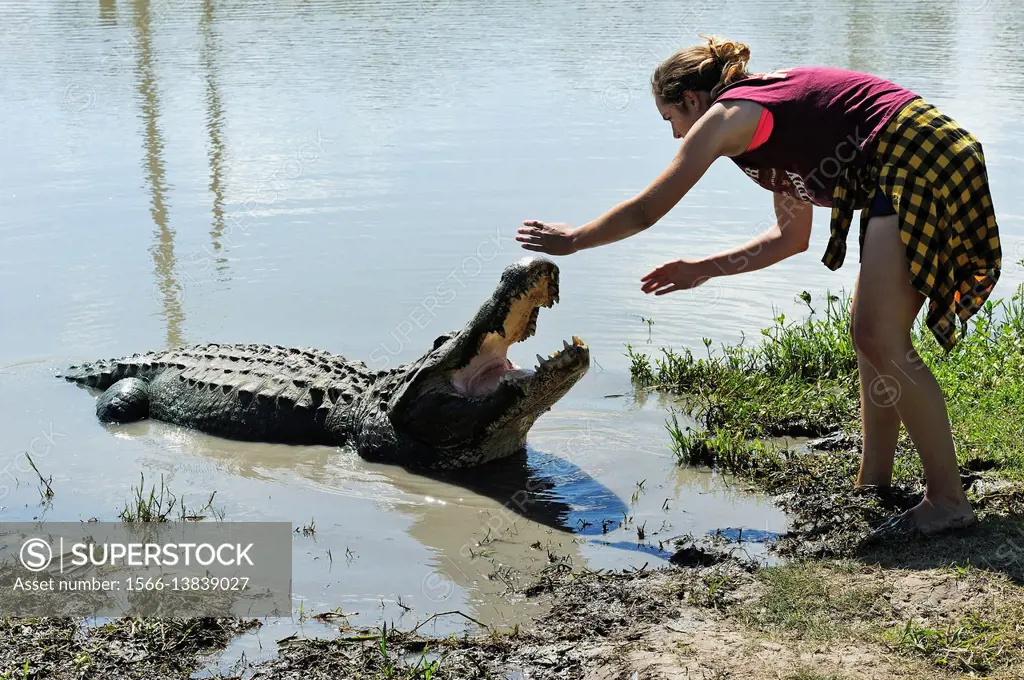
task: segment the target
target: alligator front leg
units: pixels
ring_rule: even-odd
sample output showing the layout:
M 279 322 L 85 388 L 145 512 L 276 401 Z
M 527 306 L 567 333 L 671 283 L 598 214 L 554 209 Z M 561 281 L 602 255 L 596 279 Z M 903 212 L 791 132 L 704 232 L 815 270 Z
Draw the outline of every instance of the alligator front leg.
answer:
M 124 378 L 113 384 L 102 393 L 96 404 L 96 410 L 97 416 L 101 422 L 124 423 L 141 420 L 148 417 L 150 405 L 150 387 L 147 381 L 137 378 Z

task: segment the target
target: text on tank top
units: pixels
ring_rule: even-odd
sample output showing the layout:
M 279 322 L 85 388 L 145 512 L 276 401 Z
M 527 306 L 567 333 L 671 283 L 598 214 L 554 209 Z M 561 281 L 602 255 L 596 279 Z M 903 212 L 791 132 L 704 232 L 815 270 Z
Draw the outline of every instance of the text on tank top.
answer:
M 881 78 L 867 74 L 829 67 L 795 67 L 790 69 L 752 75 L 722 89 L 713 101 L 748 100 L 760 104 L 772 113 L 773 123 L 771 134 L 762 145 L 731 158 L 747 175 L 764 188 L 825 207 L 831 206 L 833 193 L 838 177 L 848 163 L 863 161 L 863 152 L 889 120 L 918 95 Z

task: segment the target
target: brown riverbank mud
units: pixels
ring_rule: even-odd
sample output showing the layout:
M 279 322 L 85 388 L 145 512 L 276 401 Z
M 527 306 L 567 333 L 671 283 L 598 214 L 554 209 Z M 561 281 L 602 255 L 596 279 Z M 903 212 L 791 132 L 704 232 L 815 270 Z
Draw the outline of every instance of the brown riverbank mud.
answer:
M 1020 597 L 1007 598 L 1006 582 L 990 575 L 965 575 L 939 569 L 921 571 L 891 570 L 846 563 L 789 566 L 768 571 L 752 570 L 730 560 L 710 567 L 679 567 L 614 574 L 563 574 L 540 588 L 555 597 L 556 606 L 533 626 L 507 631 L 434 639 L 391 630 L 344 631 L 336 640 L 292 640 L 280 646 L 277 658 L 211 677 L 304 679 L 351 678 L 650 678 L 853 679 L 988 677 L 1009 680 L 1021 677 L 1018 653 L 1004 649 L 1010 639 L 994 640 L 987 655 L 957 649 L 950 636 L 931 642 L 925 630 L 941 630 L 943 621 L 973 616 L 1010 623 L 1024 612 Z M 5 622 L 0 658 L 15 678 L 27 667 L 29 678 L 148 677 L 187 678 L 205 666 L 204 656 L 245 623 L 195 622 L 171 628 L 142 624 L 133 633 L 130 621 L 83 635 L 70 620 L 29 623 Z M 929 645 L 945 656 L 942 664 L 928 657 Z M 921 621 L 907 636 L 904 621 Z M 1011 663 L 992 661 L 991 656 L 1005 656 Z

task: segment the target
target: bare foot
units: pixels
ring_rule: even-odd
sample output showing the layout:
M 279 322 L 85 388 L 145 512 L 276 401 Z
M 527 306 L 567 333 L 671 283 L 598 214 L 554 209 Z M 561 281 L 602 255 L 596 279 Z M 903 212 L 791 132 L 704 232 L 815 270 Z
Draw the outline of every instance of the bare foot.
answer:
M 947 531 L 966 528 L 976 523 L 977 519 L 970 504 L 964 499 L 960 504 L 936 504 L 926 498 L 916 506 L 887 521 L 872 532 L 874 538 L 885 538 L 906 537 L 915 533 L 931 536 Z
M 910 510 L 913 515 L 917 529 L 926 535 L 932 535 L 946 531 L 965 528 L 976 523 L 977 519 L 969 502 L 965 498 L 959 504 L 936 504 L 926 497 L 920 504 Z

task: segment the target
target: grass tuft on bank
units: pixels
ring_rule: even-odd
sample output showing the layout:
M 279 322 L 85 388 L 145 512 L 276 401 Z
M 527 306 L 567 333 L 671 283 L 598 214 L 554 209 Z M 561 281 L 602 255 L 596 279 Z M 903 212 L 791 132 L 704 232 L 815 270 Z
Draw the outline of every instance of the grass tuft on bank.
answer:
M 699 356 L 688 350 L 663 349 L 661 357 L 652 358 L 627 346 L 633 380 L 640 387 L 679 393 L 687 410 L 704 426 L 701 432 L 680 430 L 677 420 L 669 426 L 680 463 L 718 466 L 733 472 L 749 472 L 756 468 L 779 466 L 782 455 L 765 441 L 778 436 L 818 436 L 839 431 L 858 434 L 860 406 L 857 360 L 850 336 L 850 299 L 829 294 L 821 305 L 805 292 L 801 297 L 809 312 L 801 322 L 777 315 L 772 326 L 761 331 L 761 342 L 724 345 L 716 352 L 705 338 L 706 356 Z M 991 300 L 969 325 L 969 332 L 950 353 L 944 353 L 920 317 L 913 330 L 914 345 L 944 391 L 960 464 L 976 469 L 988 469 L 1007 480 L 1024 481 L 1024 289 L 1022 285 L 1009 300 Z M 916 455 L 900 460 L 898 473 L 906 479 L 921 476 Z M 912 451 L 912 444 L 903 429 L 900 447 Z

